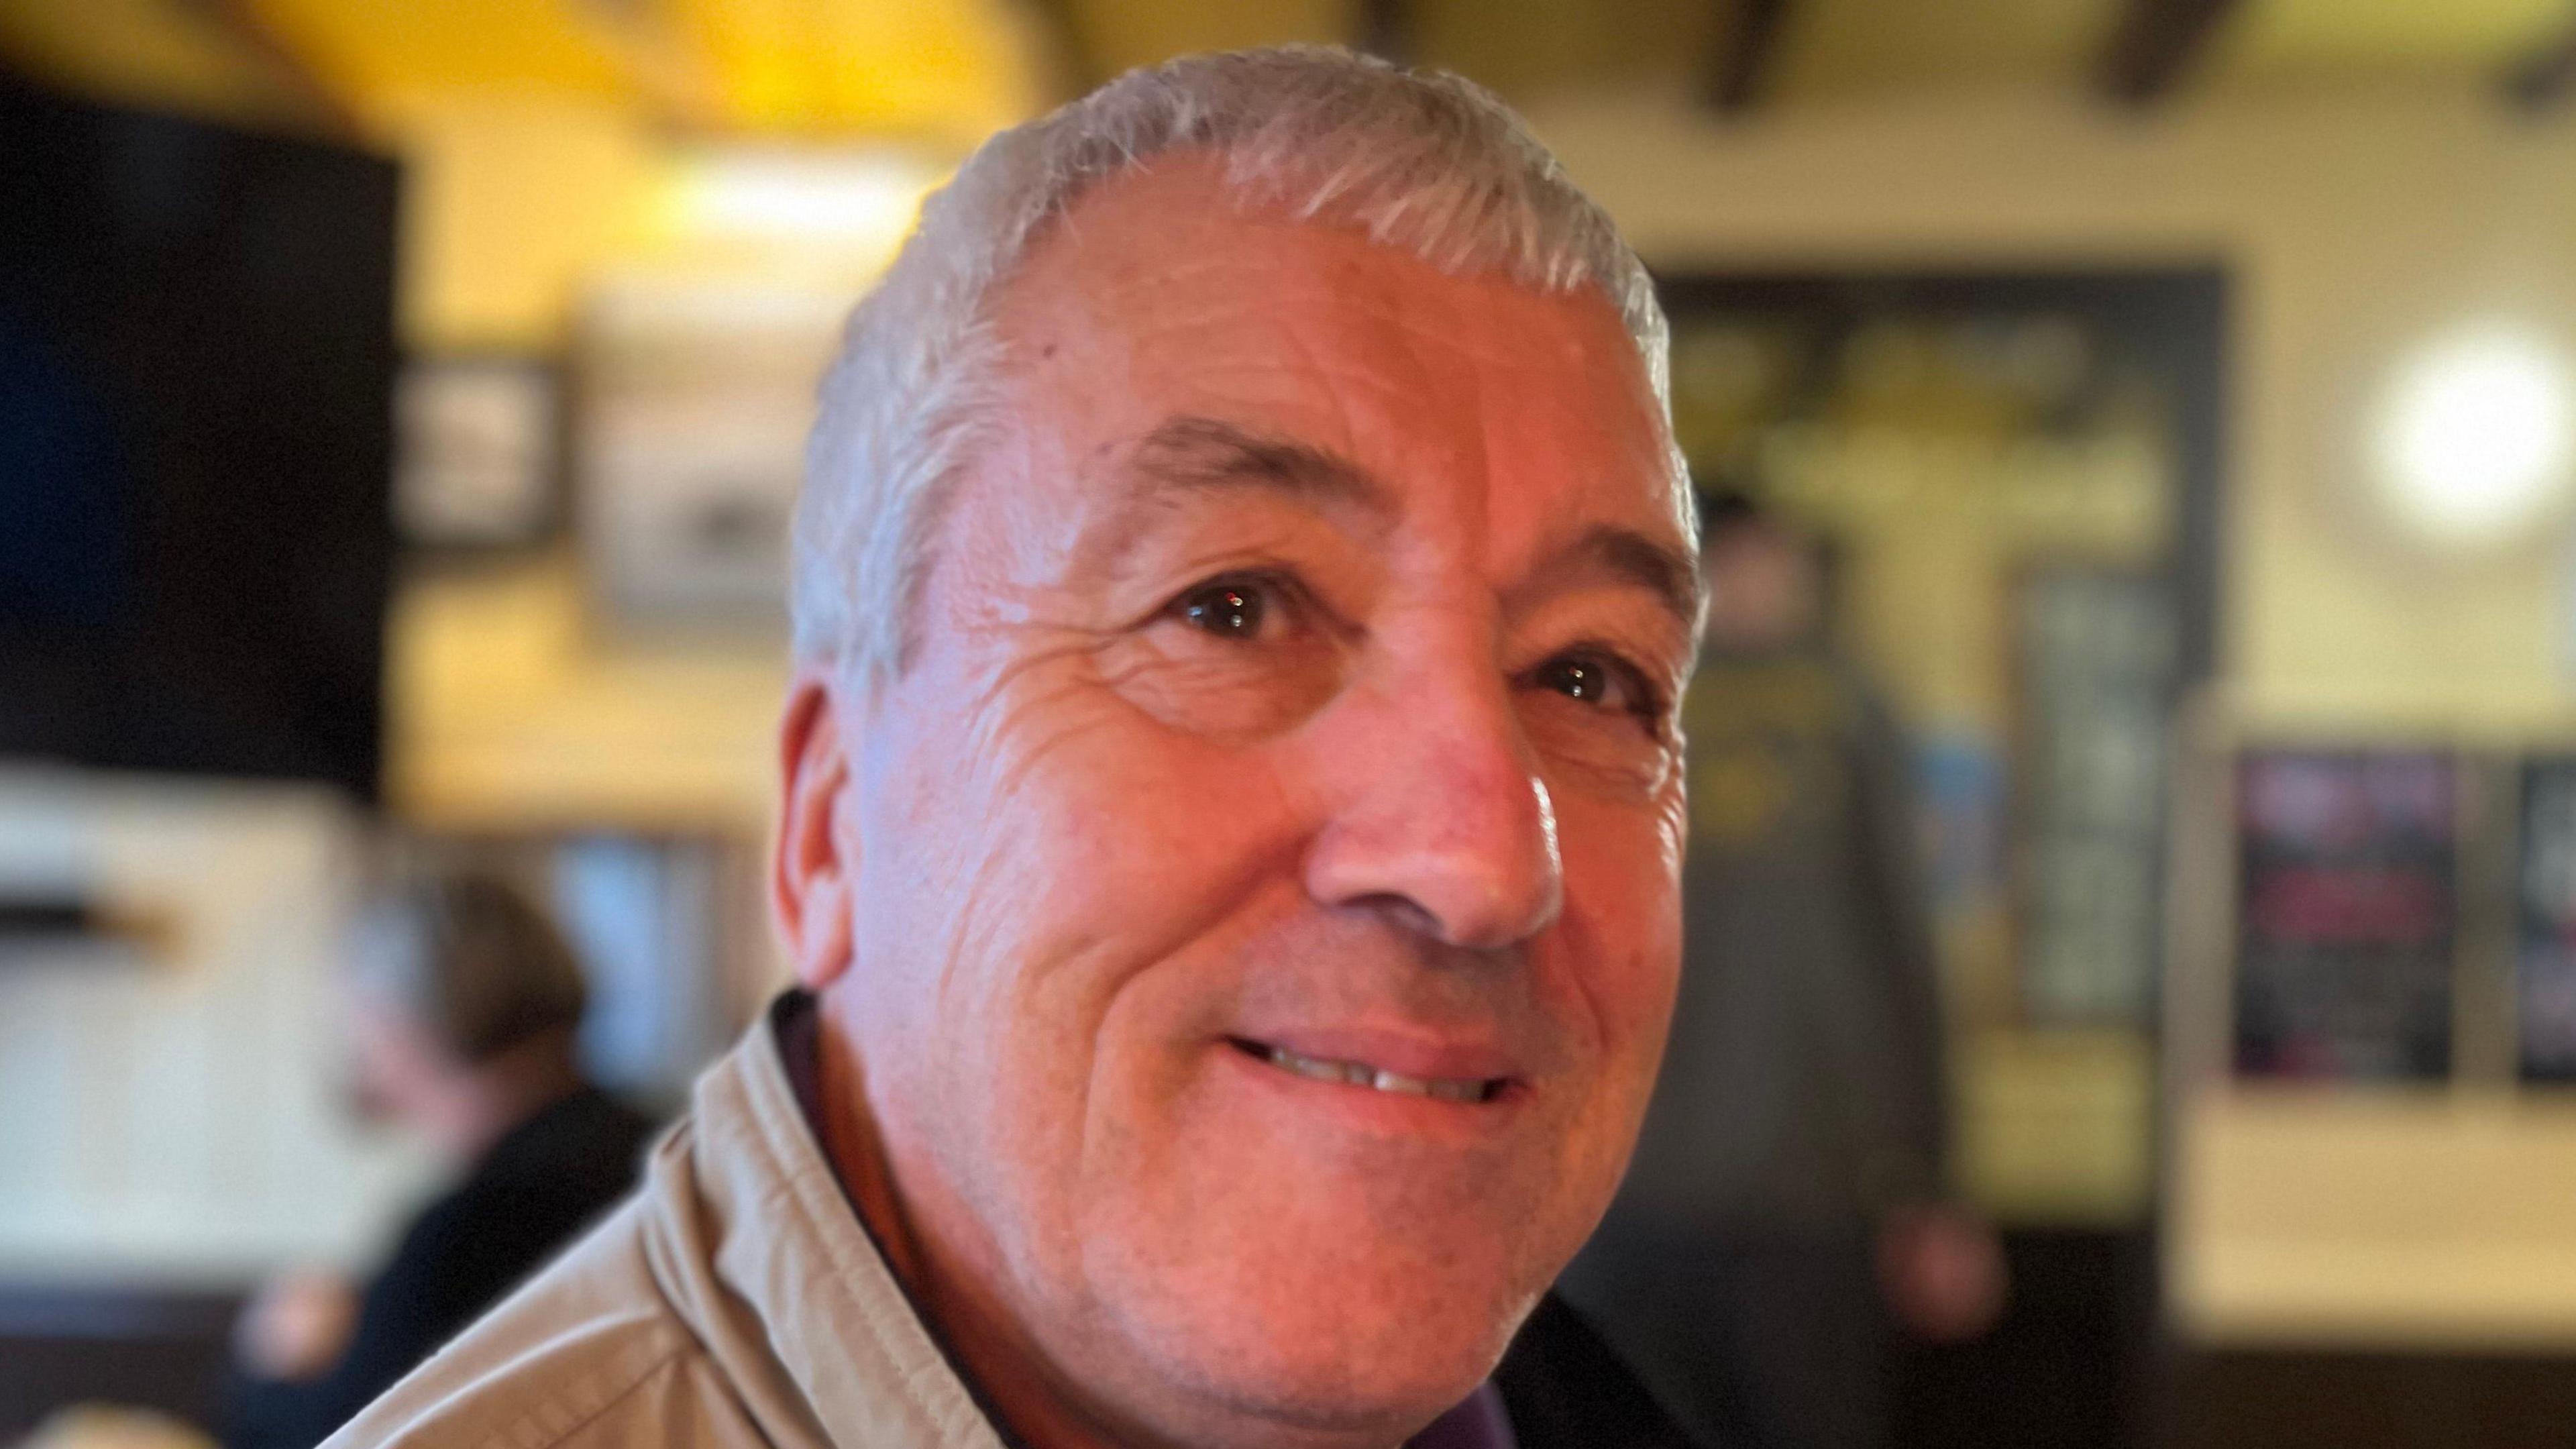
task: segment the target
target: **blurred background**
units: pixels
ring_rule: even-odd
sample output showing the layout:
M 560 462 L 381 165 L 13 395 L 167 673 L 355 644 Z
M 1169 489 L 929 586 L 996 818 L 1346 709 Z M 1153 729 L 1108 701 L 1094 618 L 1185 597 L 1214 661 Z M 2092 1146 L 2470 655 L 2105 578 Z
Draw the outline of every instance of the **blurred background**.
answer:
M 1328 40 L 1463 71 L 1517 104 L 1655 267 L 1675 323 L 1675 419 L 1699 484 L 1750 498 L 1817 551 L 1822 629 L 1903 726 L 1941 988 L 1950 1194 L 2001 1230 L 2012 1293 L 1991 1330 L 1904 1356 L 1894 1411 L 1907 1444 L 2536 1446 L 2576 1440 L 2576 6 L 2567 0 L 81 0 L 77 0 L 0 0 L 0 1443 L 89 1401 L 208 1421 L 236 1310 L 259 1283 L 298 1263 L 363 1274 L 442 1170 L 418 1144 L 342 1109 L 350 1049 L 334 999 L 347 920 L 380 881 L 468 866 L 509 880 L 560 922 L 589 978 L 588 1075 L 660 1112 L 781 981 L 758 892 L 783 665 L 783 539 L 814 382 L 841 316 L 973 143 L 1131 66 L 1202 48 Z M 1699 778 L 1698 817 L 1760 817 L 1791 776 Z

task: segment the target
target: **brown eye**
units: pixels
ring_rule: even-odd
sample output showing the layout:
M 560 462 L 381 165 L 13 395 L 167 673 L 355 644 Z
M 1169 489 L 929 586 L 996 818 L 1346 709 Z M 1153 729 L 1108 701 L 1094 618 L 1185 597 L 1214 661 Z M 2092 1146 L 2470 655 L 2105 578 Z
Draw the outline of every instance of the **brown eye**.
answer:
M 1261 594 L 1243 584 L 1222 583 L 1203 586 L 1178 600 L 1182 617 L 1195 627 L 1218 637 L 1247 640 L 1258 636 L 1267 611 L 1267 605 Z
M 1577 657 L 1555 660 L 1539 669 L 1536 680 L 1540 687 L 1553 690 L 1570 698 L 1591 703 L 1601 703 L 1614 688 L 1609 671 L 1595 661 Z
M 1643 671 L 1618 656 L 1586 649 L 1560 655 L 1539 666 L 1527 678 L 1531 685 L 1599 710 L 1633 715 L 1650 723 L 1660 716 L 1664 701 Z
M 1168 725 L 1211 738 L 1238 741 L 1261 738 L 1301 721 L 1333 696 L 1341 677 L 1342 650 L 1332 616 L 1295 577 L 1268 571 L 1236 570 L 1191 582 L 1170 596 L 1128 636 L 1135 650 L 1114 670 L 1127 697 Z

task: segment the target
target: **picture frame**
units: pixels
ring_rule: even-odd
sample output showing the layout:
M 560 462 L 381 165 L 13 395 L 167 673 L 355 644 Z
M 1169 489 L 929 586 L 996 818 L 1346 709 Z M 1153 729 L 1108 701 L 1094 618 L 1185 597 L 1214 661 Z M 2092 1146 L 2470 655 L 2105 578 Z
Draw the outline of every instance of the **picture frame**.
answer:
M 395 399 L 396 455 L 394 502 L 398 537 L 409 547 L 475 551 L 523 549 L 546 542 L 563 526 L 565 459 L 561 370 L 545 359 L 509 353 L 432 357 L 408 363 L 397 379 Z
M 2457 959 L 2463 932 L 2464 864 L 2472 790 L 2467 762 L 2438 746 L 2247 748 L 2234 760 L 2235 881 L 2232 1058 L 2238 1078 L 2357 1082 L 2446 1082 L 2454 1073 Z

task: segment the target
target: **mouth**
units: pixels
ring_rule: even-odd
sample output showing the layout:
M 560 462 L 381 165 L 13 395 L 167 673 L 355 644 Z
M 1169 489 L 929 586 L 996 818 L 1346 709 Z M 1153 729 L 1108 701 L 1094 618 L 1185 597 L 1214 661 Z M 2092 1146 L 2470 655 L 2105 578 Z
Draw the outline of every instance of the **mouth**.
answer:
M 1245 1055 L 1292 1074 L 1319 1082 L 1361 1088 L 1392 1095 L 1420 1097 L 1469 1105 L 1492 1102 L 1507 1092 L 1512 1080 L 1504 1077 L 1433 1077 L 1399 1073 L 1363 1061 L 1334 1059 L 1304 1055 L 1275 1045 L 1239 1037 L 1229 1037 L 1229 1044 Z

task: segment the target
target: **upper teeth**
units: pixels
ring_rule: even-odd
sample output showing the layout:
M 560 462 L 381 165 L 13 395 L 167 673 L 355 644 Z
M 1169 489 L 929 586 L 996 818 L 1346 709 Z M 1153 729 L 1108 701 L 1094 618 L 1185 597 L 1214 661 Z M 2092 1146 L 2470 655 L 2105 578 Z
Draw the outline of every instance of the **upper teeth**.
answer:
M 1374 1068 L 1362 1063 L 1326 1060 L 1304 1056 L 1275 1046 L 1264 1047 L 1265 1058 L 1276 1066 L 1315 1080 L 1368 1087 L 1378 1091 L 1423 1096 L 1458 1102 L 1480 1102 L 1488 1096 L 1488 1083 L 1481 1079 L 1446 1079 L 1415 1077 Z

